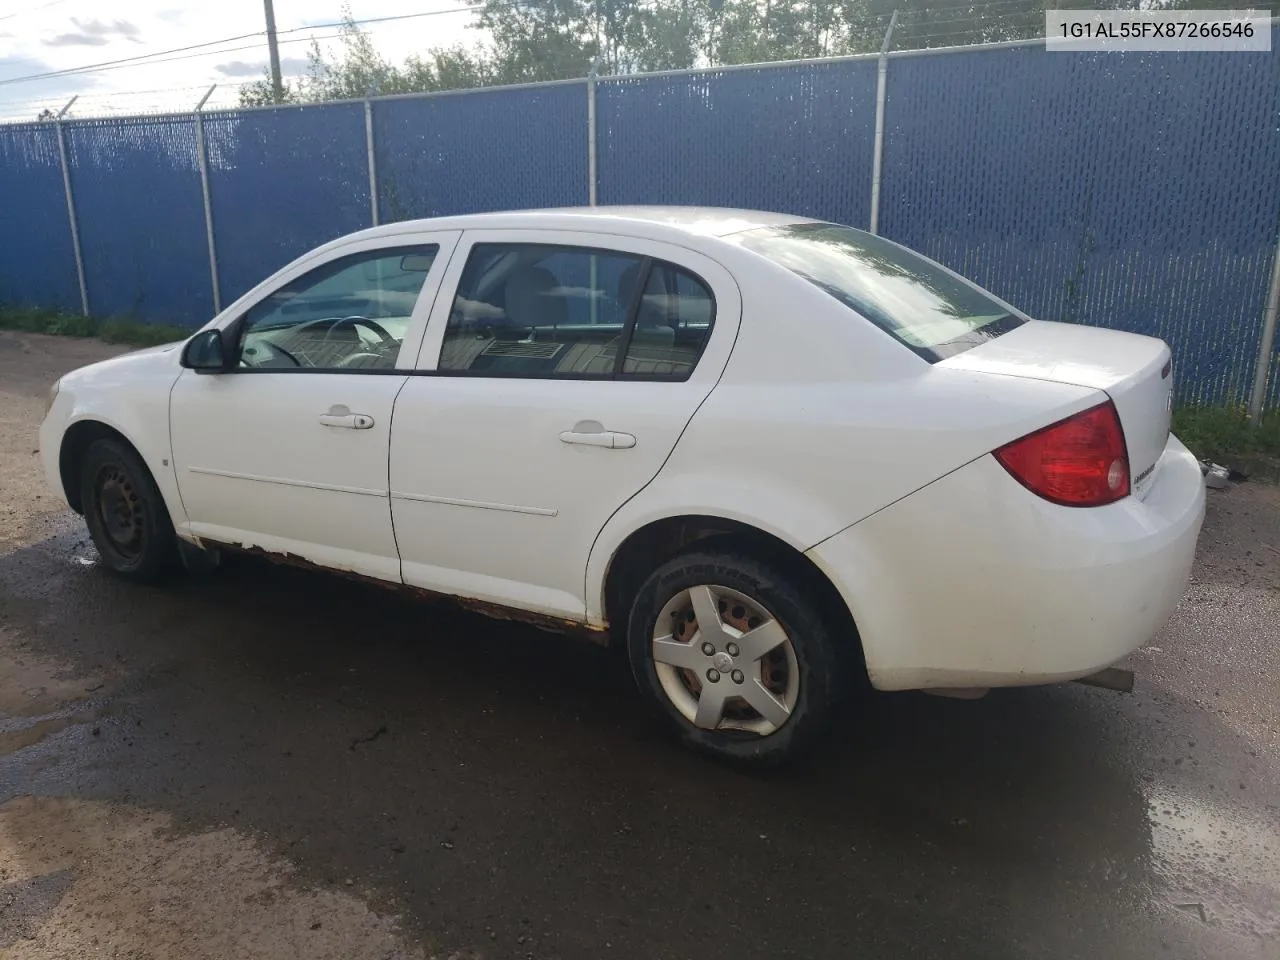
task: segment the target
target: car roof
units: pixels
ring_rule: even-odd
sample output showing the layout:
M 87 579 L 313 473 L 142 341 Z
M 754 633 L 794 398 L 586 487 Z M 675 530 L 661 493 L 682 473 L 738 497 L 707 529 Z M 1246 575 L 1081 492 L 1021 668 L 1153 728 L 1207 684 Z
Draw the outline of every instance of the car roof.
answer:
M 475 213 L 397 222 L 360 231 L 361 236 L 386 236 L 423 230 L 526 229 L 541 228 L 615 232 L 622 228 L 629 234 L 658 238 L 680 233 L 711 237 L 720 237 L 758 227 L 813 222 L 812 218 L 783 213 L 743 209 L 697 206 L 617 205 L 610 206 L 552 208 Z

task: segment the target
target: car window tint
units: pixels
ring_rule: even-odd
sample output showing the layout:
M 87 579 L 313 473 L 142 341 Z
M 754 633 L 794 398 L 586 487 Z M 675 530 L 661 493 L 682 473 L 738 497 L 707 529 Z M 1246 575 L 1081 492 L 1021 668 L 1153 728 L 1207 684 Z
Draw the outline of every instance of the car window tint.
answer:
M 469 255 L 449 317 L 438 369 L 496 376 L 558 377 L 613 376 L 619 346 L 644 263 L 640 256 L 600 249 L 534 244 L 476 244 Z
M 714 317 L 714 300 L 710 291 L 703 282 L 684 269 L 668 263 L 654 261 L 636 316 L 636 323 L 624 359 L 622 373 L 627 379 L 686 379 L 692 372 L 708 338 Z
M 727 238 L 777 263 L 810 282 L 861 315 L 930 362 L 936 362 L 1006 333 L 1025 322 L 982 290 L 907 249 L 881 237 L 848 227 L 818 221 L 747 230 Z
M 438 249 L 435 245 L 416 245 L 355 253 L 321 265 L 275 291 L 248 311 L 241 336 L 239 368 L 283 370 L 310 369 L 339 370 L 393 368 L 414 307 Z

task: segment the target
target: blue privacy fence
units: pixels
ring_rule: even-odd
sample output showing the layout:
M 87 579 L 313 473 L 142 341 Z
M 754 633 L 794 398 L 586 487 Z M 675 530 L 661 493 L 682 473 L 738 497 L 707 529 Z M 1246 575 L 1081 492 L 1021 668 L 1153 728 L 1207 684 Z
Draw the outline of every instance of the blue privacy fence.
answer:
M 315 105 L 0 126 L 0 304 L 50 307 L 195 327 L 279 267 L 319 243 L 374 223 L 484 210 L 615 203 L 677 203 L 781 210 L 867 227 L 893 238 L 938 259 L 1038 317 L 1099 325 L 1160 336 L 1174 346 L 1182 401 L 1239 403 L 1251 398 L 1259 355 L 1271 353 L 1263 332 L 1280 224 L 1280 33 L 1274 23 L 1272 53 L 1047 53 L 1042 41 L 624 77 Z M 1262 365 L 1267 405 L 1280 405 L 1280 377 L 1273 357 Z

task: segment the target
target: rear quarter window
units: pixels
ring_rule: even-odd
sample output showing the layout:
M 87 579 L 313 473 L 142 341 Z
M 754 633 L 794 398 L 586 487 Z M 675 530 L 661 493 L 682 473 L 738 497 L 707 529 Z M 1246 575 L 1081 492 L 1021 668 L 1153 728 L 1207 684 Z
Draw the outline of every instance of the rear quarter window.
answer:
M 1001 335 L 1026 322 L 986 292 L 923 257 L 881 237 L 838 224 L 807 222 L 747 230 L 727 238 L 808 280 L 930 362 L 941 361 Z

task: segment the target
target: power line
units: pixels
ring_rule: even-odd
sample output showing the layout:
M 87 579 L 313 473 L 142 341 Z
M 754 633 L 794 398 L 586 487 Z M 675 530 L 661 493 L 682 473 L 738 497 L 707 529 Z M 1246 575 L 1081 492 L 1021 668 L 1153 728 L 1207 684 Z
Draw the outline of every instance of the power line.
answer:
M 437 15 L 471 11 L 472 7 L 462 7 L 447 10 L 431 11 L 408 14 L 369 18 L 351 21 L 355 25 L 366 25 L 405 20 Z M 346 26 L 346 20 L 331 23 L 313 24 L 301 27 L 291 28 L 280 33 L 292 33 L 310 29 L 319 29 Z
M 195 50 L 230 42 L 262 36 L 262 31 L 172 49 L 128 58 L 54 71 L 0 80 L 0 85 L 95 72 L 105 69 L 133 63 L 166 54 Z
M 129 65 L 146 65 L 184 59 L 188 57 L 168 57 L 167 55 L 209 48 L 232 42 L 266 36 L 265 30 L 249 33 L 122 59 L 0 80 L 0 86 L 35 80 L 100 72 Z M 354 25 L 358 26 L 472 11 L 471 6 L 442 10 L 350 21 Z M 347 26 L 347 20 L 330 23 L 314 24 L 278 31 L 279 35 L 297 33 L 305 31 Z M 211 55 L 256 48 L 256 44 L 252 46 L 210 51 Z M 283 43 L 311 39 L 311 37 L 279 41 Z M 328 39 L 340 34 L 334 34 L 316 39 Z
M 124 64 L 108 66 L 85 72 L 104 72 L 129 66 L 144 66 L 193 59 L 205 56 L 218 55 L 259 49 L 261 45 L 256 43 L 247 45 L 216 50 L 193 54 L 188 53 L 183 55 L 152 60 L 138 64 Z M 305 42 L 314 39 L 332 39 L 341 35 L 336 33 L 332 33 L 311 37 L 303 37 L 281 40 L 279 44 Z M 11 81 L 0 81 L 1 85 Z

